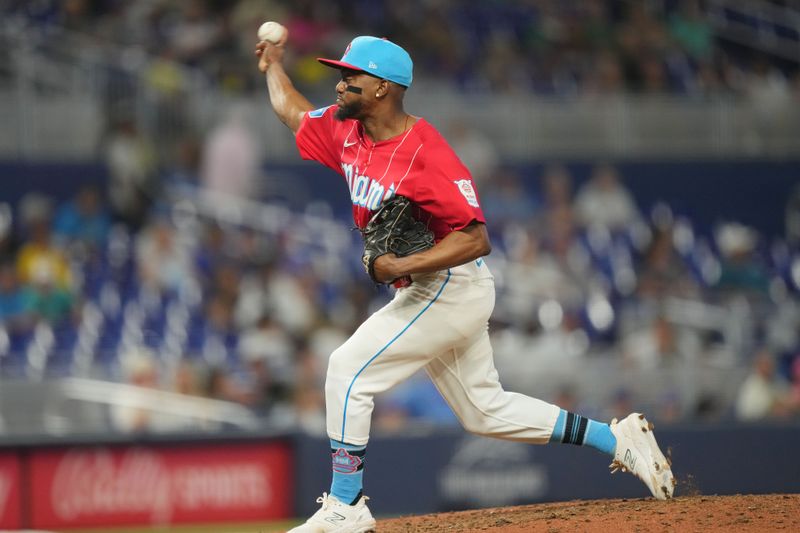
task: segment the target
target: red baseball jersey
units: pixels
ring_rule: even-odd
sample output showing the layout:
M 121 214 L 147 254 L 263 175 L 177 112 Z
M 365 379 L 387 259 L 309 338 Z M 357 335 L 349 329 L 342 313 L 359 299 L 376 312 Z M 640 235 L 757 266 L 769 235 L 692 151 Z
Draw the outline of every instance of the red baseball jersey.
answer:
M 296 143 L 303 159 L 315 160 L 345 176 L 349 188 L 355 224 L 360 228 L 364 228 L 371 216 L 383 200 L 399 194 L 411 199 L 419 208 L 416 218 L 428 224 L 438 241 L 454 230 L 463 229 L 474 221 L 485 223 L 471 175 L 445 140 L 426 120 L 420 119 L 406 132 L 385 141 L 374 142 L 365 135 L 361 123 L 352 119 L 338 121 L 333 117 L 337 107 L 333 105 L 306 113 L 296 135 Z

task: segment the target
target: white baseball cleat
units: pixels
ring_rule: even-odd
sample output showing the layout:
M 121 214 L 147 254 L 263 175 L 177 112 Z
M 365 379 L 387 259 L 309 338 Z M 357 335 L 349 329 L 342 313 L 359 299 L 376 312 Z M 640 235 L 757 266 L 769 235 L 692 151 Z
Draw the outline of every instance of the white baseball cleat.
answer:
M 292 529 L 287 533 L 374 533 L 376 528 L 376 522 L 366 505 L 367 497 L 362 496 L 356 504 L 352 506 L 341 502 L 333 496 L 325 493 L 315 501 L 321 504 L 321 508 L 303 524 Z
M 631 472 L 646 484 L 655 499 L 664 500 L 672 498 L 676 481 L 671 470 L 671 463 L 662 453 L 655 439 L 653 432 L 654 426 L 648 422 L 643 414 L 633 413 L 621 421 L 613 419 L 610 428 L 617 440 L 614 458 L 610 466 L 612 474 L 619 470 Z

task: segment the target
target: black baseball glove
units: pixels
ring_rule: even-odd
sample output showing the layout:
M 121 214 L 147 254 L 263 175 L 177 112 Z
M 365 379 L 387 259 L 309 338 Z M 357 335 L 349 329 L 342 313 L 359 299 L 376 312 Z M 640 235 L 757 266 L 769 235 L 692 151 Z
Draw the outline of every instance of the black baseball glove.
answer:
M 400 257 L 410 255 L 431 248 L 434 244 L 434 236 L 432 231 L 422 222 L 414 218 L 413 213 L 414 205 L 407 197 L 396 195 L 383 202 L 362 231 L 364 242 L 364 249 L 362 261 L 369 276 L 377 283 L 385 283 L 375 278 L 374 265 L 375 260 L 382 255 L 392 253 Z

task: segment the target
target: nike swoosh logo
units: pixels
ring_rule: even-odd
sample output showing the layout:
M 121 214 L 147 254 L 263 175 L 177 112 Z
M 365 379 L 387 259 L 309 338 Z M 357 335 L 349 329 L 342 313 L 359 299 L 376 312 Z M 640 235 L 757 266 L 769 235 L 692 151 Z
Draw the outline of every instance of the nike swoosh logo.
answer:
M 349 147 L 353 145 L 357 144 L 357 141 L 347 142 L 346 140 L 344 143 L 344 148 Z
M 478 267 L 482 266 L 483 262 L 483 259 L 481 258 L 476 261 L 476 263 Z

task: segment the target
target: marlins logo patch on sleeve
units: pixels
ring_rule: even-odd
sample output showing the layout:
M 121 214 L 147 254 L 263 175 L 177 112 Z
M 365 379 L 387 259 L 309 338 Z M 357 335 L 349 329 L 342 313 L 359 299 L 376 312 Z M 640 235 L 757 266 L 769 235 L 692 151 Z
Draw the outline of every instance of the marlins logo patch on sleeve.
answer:
M 308 116 L 311 118 L 318 118 L 322 117 L 327 109 L 327 107 L 322 108 L 311 111 L 308 112 Z
M 458 188 L 461 193 L 465 198 L 470 206 L 478 208 L 479 206 L 476 193 L 472 185 L 471 180 L 467 179 L 462 179 L 454 181 Z

